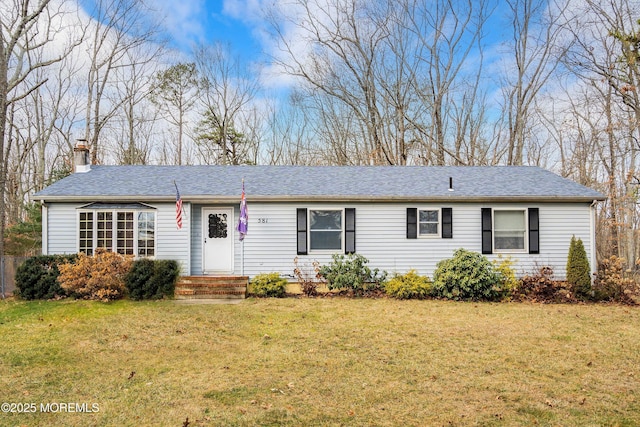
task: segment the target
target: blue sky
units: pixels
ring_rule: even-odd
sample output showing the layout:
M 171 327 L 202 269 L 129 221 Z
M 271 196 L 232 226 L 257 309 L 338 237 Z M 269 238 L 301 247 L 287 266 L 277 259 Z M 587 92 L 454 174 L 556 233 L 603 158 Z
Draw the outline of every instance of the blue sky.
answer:
M 274 54 L 270 47 L 273 42 L 264 38 L 262 30 L 266 25 L 261 9 L 268 5 L 278 4 L 286 9 L 286 3 L 279 0 L 153 0 L 153 5 L 164 18 L 163 22 L 172 48 L 187 53 L 196 44 L 208 44 L 219 43 L 229 46 L 231 55 L 237 55 L 248 65 L 252 62 L 269 62 L 269 54 Z M 485 68 L 502 56 L 498 45 L 507 38 L 512 37 L 510 28 L 500 24 L 507 11 L 493 10 L 492 24 L 486 26 L 485 31 L 490 29 L 490 34 L 485 34 L 484 40 L 486 44 L 484 54 Z M 262 78 L 267 79 L 266 86 L 277 87 L 287 86 L 292 82 L 283 75 L 267 77 L 263 74 Z M 305 50 L 304 46 L 296 46 L 300 49 Z
M 229 45 L 234 53 L 241 55 L 246 59 L 260 59 L 262 49 L 251 25 L 255 20 L 256 15 L 253 11 L 260 6 L 258 1 L 236 0 L 156 0 L 155 6 L 161 14 L 165 16 L 164 22 L 170 38 L 171 47 L 183 51 L 188 51 L 195 44 L 205 44 L 220 43 Z

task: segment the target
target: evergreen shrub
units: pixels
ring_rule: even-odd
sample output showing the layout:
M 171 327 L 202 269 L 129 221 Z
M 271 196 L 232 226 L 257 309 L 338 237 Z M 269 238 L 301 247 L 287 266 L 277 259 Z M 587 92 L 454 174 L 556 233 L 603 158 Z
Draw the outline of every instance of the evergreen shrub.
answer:
M 497 260 L 493 260 L 492 263 L 494 268 L 501 276 L 501 281 L 500 286 L 503 298 L 510 298 L 518 286 L 520 282 L 516 276 L 513 267 L 515 263 L 510 256 L 504 257 L 500 254 Z
M 16 282 L 16 289 L 13 294 L 25 300 L 44 299 L 54 299 L 66 297 L 67 293 L 60 285 L 57 280 L 60 273 L 58 266 L 65 263 L 72 262 L 76 259 L 76 254 L 72 255 L 43 255 L 31 257 L 27 259 L 17 268 L 15 280 Z
M 433 278 L 433 296 L 456 300 L 498 300 L 503 296 L 502 281 L 502 276 L 485 256 L 462 248 L 455 251 L 453 258 L 440 261 L 437 265 Z
M 318 274 L 327 281 L 327 287 L 331 290 L 344 290 L 351 291 L 355 294 L 359 295 L 365 292 L 380 290 L 386 279 L 386 272 L 380 272 L 377 268 L 372 270 L 366 265 L 369 261 L 364 256 L 357 254 L 350 254 L 346 256 L 342 254 L 333 254 L 331 264 L 321 266 Z
M 133 300 L 138 300 L 161 299 L 165 297 L 173 297 L 175 290 L 176 282 L 179 276 L 179 265 L 177 261 L 173 260 L 155 260 L 144 258 L 134 261 L 131 268 L 125 277 L 125 284 L 129 297 Z
M 426 276 L 418 275 L 415 270 L 410 270 L 409 272 L 403 275 L 397 274 L 388 281 L 384 283 L 384 288 L 387 295 L 397 299 L 424 299 L 430 296 L 432 288 L 432 281 Z
M 272 273 L 265 273 L 256 275 L 250 282 L 249 291 L 250 294 L 258 297 L 275 297 L 280 298 L 285 296 L 287 283 L 288 283 L 286 279 L 280 277 L 279 272 L 274 272 Z
M 576 298 L 586 300 L 593 298 L 591 283 L 590 267 L 584 245 L 580 238 L 576 239 L 575 236 L 572 236 L 570 243 L 566 268 L 567 272 L 567 280 Z

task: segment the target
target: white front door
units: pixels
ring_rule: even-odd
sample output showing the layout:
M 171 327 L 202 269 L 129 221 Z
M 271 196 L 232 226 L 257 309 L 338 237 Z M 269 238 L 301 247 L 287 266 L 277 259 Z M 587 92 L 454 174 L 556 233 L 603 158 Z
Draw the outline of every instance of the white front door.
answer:
M 203 267 L 204 273 L 232 273 L 234 256 L 233 252 L 234 238 L 234 229 L 233 208 L 203 208 L 202 212 L 203 234 L 204 243 L 203 246 Z

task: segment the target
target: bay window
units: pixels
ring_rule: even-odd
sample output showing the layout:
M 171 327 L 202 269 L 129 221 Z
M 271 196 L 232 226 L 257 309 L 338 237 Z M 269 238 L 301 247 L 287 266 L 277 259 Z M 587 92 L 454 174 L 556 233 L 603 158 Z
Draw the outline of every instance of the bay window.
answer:
M 155 257 L 155 210 L 145 205 L 139 204 L 128 204 L 114 205 L 96 203 L 83 207 L 78 214 L 78 251 L 91 255 L 99 248 L 125 255 L 134 255 L 140 257 Z

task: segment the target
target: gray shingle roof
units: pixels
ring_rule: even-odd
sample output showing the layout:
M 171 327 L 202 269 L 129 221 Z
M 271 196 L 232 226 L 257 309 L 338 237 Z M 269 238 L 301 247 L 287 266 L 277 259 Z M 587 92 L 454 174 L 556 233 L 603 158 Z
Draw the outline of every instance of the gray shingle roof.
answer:
M 473 167 L 329 166 L 309 167 L 305 166 L 92 166 L 90 172 L 74 174 L 59 181 L 34 195 L 35 200 L 54 201 L 158 201 L 175 199 L 174 179 L 185 201 L 238 201 L 241 190 L 241 181 L 244 177 L 247 200 L 369 200 L 428 201 L 453 200 L 468 201 L 553 200 L 582 201 L 601 200 L 605 197 L 598 192 L 538 167 L 514 166 Z M 449 191 L 449 178 L 453 181 L 453 191 Z

